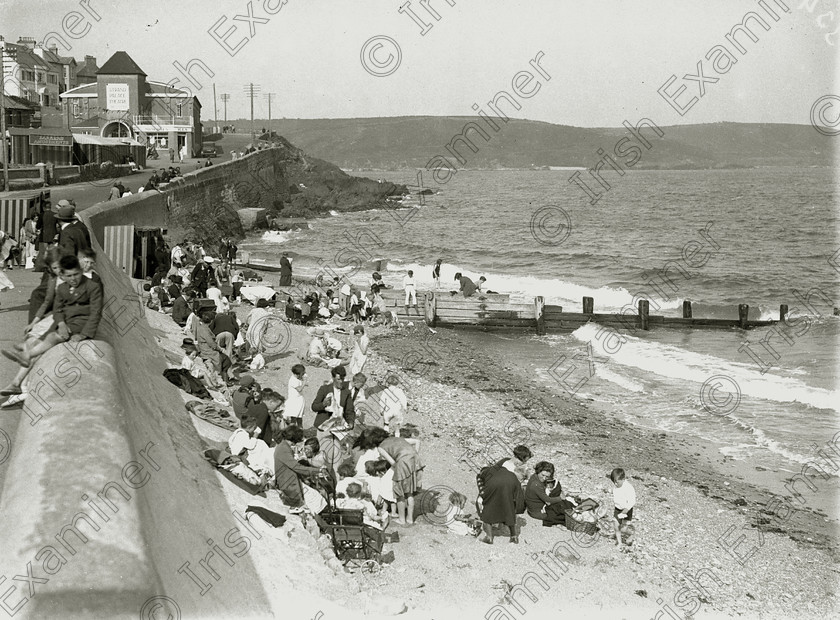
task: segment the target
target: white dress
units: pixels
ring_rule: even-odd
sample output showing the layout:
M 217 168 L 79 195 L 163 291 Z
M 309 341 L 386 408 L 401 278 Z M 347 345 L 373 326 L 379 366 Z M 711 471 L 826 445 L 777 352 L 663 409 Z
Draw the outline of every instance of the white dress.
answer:
M 364 346 L 364 350 L 367 351 L 369 339 L 367 335 L 363 335 L 362 338 L 354 343 L 354 349 L 348 368 L 350 378 L 351 377 L 358 373 L 362 372 L 367 359 L 367 354 L 362 352 L 362 345 Z
M 294 375 L 292 375 L 289 380 L 288 384 L 287 399 L 285 403 L 284 417 L 297 418 L 302 418 L 304 413 L 305 403 L 303 396 L 297 389 L 304 383 Z

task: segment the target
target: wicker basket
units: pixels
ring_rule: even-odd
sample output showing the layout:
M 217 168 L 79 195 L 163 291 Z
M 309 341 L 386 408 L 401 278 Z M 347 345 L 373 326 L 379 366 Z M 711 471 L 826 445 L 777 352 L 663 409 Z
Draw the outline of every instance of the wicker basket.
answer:
M 572 531 L 579 532 L 593 536 L 598 532 L 597 523 L 586 522 L 575 519 L 575 511 L 571 509 L 564 510 L 566 528 Z

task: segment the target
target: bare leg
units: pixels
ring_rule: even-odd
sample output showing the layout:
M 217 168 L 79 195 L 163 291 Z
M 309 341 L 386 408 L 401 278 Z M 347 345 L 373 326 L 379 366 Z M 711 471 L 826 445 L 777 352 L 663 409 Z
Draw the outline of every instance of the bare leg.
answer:
M 414 519 L 415 499 L 413 495 L 407 497 L 407 506 L 406 521 L 409 525 L 414 523 Z
M 397 522 L 401 524 L 406 524 L 406 503 L 405 499 L 398 499 L 396 503 L 398 516 L 397 517 Z
M 482 527 L 485 534 L 485 538 L 481 541 L 488 544 L 493 544 L 493 531 L 492 524 L 482 523 Z
M 613 517 L 613 522 L 616 536 L 617 544 L 620 545 L 622 544 L 621 530 L 621 526 L 619 520 Z

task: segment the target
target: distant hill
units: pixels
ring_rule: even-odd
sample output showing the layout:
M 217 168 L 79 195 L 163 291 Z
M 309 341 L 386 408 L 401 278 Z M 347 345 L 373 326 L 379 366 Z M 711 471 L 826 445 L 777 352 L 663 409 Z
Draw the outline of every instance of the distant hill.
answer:
M 446 157 L 455 168 L 524 168 L 550 166 L 571 166 L 592 167 L 601 157 L 596 150 L 603 149 L 624 167 L 632 160 L 633 154 L 615 155 L 616 142 L 631 134 L 623 128 L 580 128 L 535 121 L 512 119 L 506 124 L 495 119 L 500 128 L 498 132 L 476 117 L 388 117 L 349 119 L 272 119 L 271 127 L 309 153 L 345 168 L 423 168 L 436 155 Z M 651 143 L 650 150 L 644 148 L 633 169 L 699 169 L 768 166 L 831 166 L 833 141 L 808 125 L 717 123 L 700 125 L 660 126 L 665 135 L 658 139 L 652 129 L 645 128 L 642 133 Z M 445 148 L 472 121 L 487 131 L 488 141 L 472 130 L 466 135 L 479 150 L 474 154 L 463 142 L 453 146 L 466 162 L 460 162 Z M 246 131 L 249 122 L 239 121 L 236 126 Z M 255 126 L 264 127 L 268 121 L 258 120 Z M 618 149 L 630 148 L 630 143 L 623 143 Z

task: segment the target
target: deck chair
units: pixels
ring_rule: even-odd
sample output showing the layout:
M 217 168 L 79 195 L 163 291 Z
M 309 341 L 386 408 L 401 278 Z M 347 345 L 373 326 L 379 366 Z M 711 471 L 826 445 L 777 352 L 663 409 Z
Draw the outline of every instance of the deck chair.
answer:
M 336 556 L 345 566 L 352 565 L 363 569 L 366 563 L 375 563 L 378 569 L 385 540 L 383 532 L 363 523 L 363 511 L 336 509 L 330 506 L 315 517 L 322 530 L 330 536 Z

